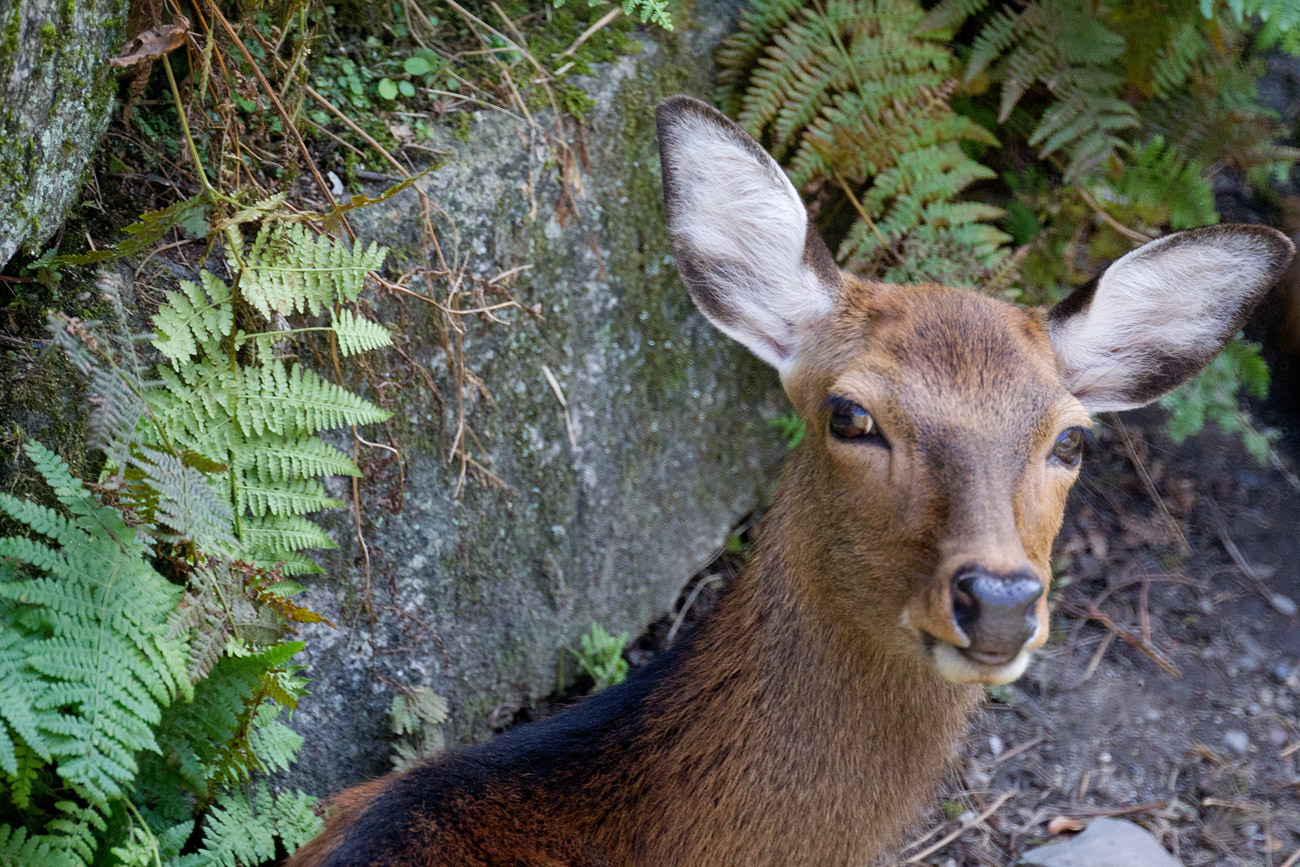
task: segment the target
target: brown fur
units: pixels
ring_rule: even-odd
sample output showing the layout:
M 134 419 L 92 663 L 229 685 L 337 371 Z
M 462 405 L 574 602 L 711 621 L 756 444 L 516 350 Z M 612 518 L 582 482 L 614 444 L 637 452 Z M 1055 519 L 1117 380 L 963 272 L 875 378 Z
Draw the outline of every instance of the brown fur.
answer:
M 849 280 L 833 334 L 787 386 L 809 429 L 808 441 L 787 468 L 755 558 L 692 642 L 638 704 L 634 718 L 616 718 L 591 733 L 591 746 L 550 778 L 537 778 L 526 755 L 499 773 L 495 766 L 463 796 L 452 788 L 432 807 L 413 807 L 393 832 L 395 846 L 370 861 L 328 860 L 365 809 L 401 811 L 406 806 L 391 777 L 338 797 L 325 836 L 291 859 L 290 865 L 630 865 L 700 867 L 861 864 L 885 851 L 921 808 L 945 766 L 979 690 L 946 682 L 934 670 L 917 627 L 950 633 L 949 562 L 973 557 L 1014 566 L 1029 560 L 1045 583 L 1050 549 L 1073 473 L 1047 473 L 1044 459 L 1059 426 L 1082 415 L 1056 380 L 1053 357 L 1039 318 L 1001 302 L 937 287 L 902 289 Z M 874 448 L 828 440 L 823 399 L 831 392 L 869 401 L 891 439 L 890 466 Z M 428 765 L 429 785 L 457 776 L 455 752 Z M 913 626 L 898 623 L 910 606 Z

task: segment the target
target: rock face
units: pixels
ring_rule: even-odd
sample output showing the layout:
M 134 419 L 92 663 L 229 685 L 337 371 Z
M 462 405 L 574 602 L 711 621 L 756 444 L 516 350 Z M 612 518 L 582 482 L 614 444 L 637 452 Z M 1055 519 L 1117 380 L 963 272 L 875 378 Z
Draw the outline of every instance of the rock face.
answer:
M 107 60 L 121 45 L 127 5 L 123 0 L 79 0 L 75 3 L 56 0 L 0 0 L 0 267 L 6 263 L 21 244 L 39 245 L 53 234 L 80 189 L 80 179 L 88 159 L 106 129 L 113 97 Z
M 452 739 L 469 740 L 489 735 L 494 711 L 516 708 L 555 689 L 562 656 L 595 621 L 614 632 L 636 633 L 667 610 L 684 581 L 710 558 L 739 517 L 755 506 L 786 448 L 766 421 L 786 409 L 774 374 L 714 330 L 695 312 L 673 266 L 663 222 L 653 106 L 673 92 L 708 93 L 711 55 L 725 16 L 715 12 L 715 26 L 649 37 L 640 54 L 606 66 L 584 83 L 598 105 L 586 118 L 582 197 L 567 209 L 547 149 L 535 145 L 527 125 L 498 112 L 479 112 L 465 142 L 449 136 L 440 145 L 451 157 L 419 183 L 460 228 L 459 252 L 481 278 L 528 264 L 513 292 L 541 315 L 511 310 L 508 325 L 469 324 L 464 355 L 493 398 L 477 397 L 471 416 L 491 471 L 506 487 L 470 481 L 459 499 L 454 494 L 459 467 L 446 459 L 457 411 L 431 306 L 408 298 L 381 306 L 380 318 L 402 329 L 411 365 L 394 352 L 377 353 L 377 379 L 395 381 L 396 437 L 406 450 L 405 505 L 399 514 L 367 506 L 373 576 L 367 592 L 348 514 L 340 514 L 334 535 L 344 545 L 302 599 L 339 626 L 305 630 L 312 692 L 292 721 L 307 738 L 292 782 L 322 793 L 388 770 L 388 711 L 395 684 L 427 684 L 450 700 Z M 392 266 L 419 259 L 419 205 L 412 192 L 356 213 L 358 233 L 393 247 Z M 452 235 L 444 222 L 442 236 L 451 257 Z

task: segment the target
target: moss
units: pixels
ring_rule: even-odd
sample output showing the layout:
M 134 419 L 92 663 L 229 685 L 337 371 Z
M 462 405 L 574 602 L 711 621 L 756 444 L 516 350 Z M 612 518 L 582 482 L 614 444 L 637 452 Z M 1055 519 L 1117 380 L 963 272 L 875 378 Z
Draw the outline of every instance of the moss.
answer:
M 57 44 L 58 38 L 58 30 L 52 21 L 47 21 L 40 27 L 39 36 L 43 52 L 48 54 L 53 52 Z

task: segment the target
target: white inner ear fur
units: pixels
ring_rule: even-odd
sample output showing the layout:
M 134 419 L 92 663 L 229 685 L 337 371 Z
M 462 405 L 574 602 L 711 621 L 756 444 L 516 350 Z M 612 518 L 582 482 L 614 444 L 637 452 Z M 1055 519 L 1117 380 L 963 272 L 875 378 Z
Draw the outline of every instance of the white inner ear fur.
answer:
M 1050 336 L 1065 373 L 1065 384 L 1090 412 L 1123 410 L 1143 405 L 1159 395 L 1135 395 L 1134 383 L 1158 374 L 1162 358 L 1194 358 L 1206 363 L 1219 349 L 1242 310 L 1273 280 L 1275 252 L 1259 236 L 1227 230 L 1192 240 L 1175 234 L 1152 242 L 1121 257 L 1104 272 L 1087 309 L 1051 324 Z
M 808 224 L 807 213 L 799 195 L 774 160 L 759 155 L 736 140 L 734 133 L 702 117 L 687 113 L 671 126 L 669 146 L 675 193 L 668 220 L 673 237 L 690 251 L 697 264 L 706 270 L 709 287 L 721 312 L 700 307 L 719 329 L 748 347 L 785 377 L 793 365 L 801 325 L 830 312 L 833 302 L 832 295 L 803 260 Z

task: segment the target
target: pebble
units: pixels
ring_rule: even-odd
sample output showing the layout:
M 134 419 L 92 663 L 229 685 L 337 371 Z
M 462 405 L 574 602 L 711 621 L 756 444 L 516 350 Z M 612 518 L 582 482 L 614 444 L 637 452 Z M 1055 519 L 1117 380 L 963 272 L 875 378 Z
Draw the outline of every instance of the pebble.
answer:
M 1215 610 L 1215 607 L 1211 599 L 1207 597 L 1203 597 L 1197 601 L 1197 607 L 1201 614 L 1208 616 L 1214 614 Z
M 997 735 L 993 735 L 989 737 L 989 745 L 991 753 L 996 758 L 1002 754 L 1004 747 L 1004 743 L 1001 737 Z
M 1229 730 L 1224 732 L 1223 739 L 1225 745 L 1233 751 L 1241 755 L 1245 755 L 1249 752 L 1250 742 L 1249 737 L 1243 732 L 1236 730 Z
M 1276 611 L 1288 617 L 1296 616 L 1300 609 L 1295 601 L 1289 597 L 1279 593 L 1272 595 L 1271 601 L 1272 605 Z
M 1280 682 L 1285 682 L 1295 671 L 1295 667 L 1291 664 L 1283 662 L 1275 665 L 1272 670 L 1273 676 Z
M 1025 853 L 1022 863 L 1044 867 L 1180 867 L 1180 862 L 1168 854 L 1151 834 L 1132 822 L 1102 817 L 1092 820 L 1084 832 L 1063 843 L 1036 848 Z

